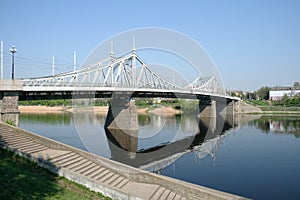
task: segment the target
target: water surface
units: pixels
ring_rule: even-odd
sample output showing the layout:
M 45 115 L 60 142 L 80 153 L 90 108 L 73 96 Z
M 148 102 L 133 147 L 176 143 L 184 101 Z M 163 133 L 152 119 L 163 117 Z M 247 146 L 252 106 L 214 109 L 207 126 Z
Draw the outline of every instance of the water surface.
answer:
M 192 116 L 182 116 L 166 117 L 153 115 L 145 116 L 139 116 L 139 131 L 123 132 L 111 132 L 103 130 L 103 125 L 105 121 L 105 116 L 90 114 L 74 115 L 66 113 L 60 114 L 20 114 L 20 127 L 58 141 L 129 165 L 208 187 L 236 194 L 255 199 L 299 199 L 300 193 L 299 175 L 300 163 L 300 124 L 299 117 L 275 116 L 252 116 L 253 120 L 245 119 L 227 119 L 223 118 L 200 120 Z

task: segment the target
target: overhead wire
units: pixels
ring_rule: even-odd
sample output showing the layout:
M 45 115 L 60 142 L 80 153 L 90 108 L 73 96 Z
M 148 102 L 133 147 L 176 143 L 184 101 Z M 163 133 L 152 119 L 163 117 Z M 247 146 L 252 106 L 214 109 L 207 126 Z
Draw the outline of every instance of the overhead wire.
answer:
M 40 72 L 36 74 L 40 74 L 39 76 L 47 74 L 49 75 L 51 72 L 52 67 L 53 63 L 48 60 L 44 59 L 36 59 L 20 56 L 16 54 L 15 53 L 14 57 L 16 64 L 17 62 L 18 68 L 28 68 L 29 72 L 31 70 L 37 71 L 35 72 L 39 71 Z M 74 68 L 73 67 L 73 63 L 71 61 L 68 63 L 64 61 L 59 57 L 55 59 L 55 74 L 57 74 L 69 71 Z M 4 67 L 10 66 L 10 64 L 12 61 L 11 54 L 8 52 L 3 52 L 3 57 Z

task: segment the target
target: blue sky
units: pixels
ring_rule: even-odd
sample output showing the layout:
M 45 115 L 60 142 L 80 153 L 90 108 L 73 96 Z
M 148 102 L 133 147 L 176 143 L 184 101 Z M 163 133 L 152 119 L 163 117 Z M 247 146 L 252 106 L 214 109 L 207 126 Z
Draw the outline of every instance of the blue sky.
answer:
M 300 1 L 294 0 L 281 1 L 271 0 L 251 0 L 204 1 L 200 0 L 190 1 L 102 1 L 50 0 L 46 1 L 30 0 L 23 1 L 19 0 L 0 0 L 0 41 L 4 41 L 4 63 L 5 77 L 10 77 L 11 69 L 11 55 L 8 49 L 14 44 L 18 50 L 16 60 L 15 77 L 27 77 L 51 75 L 51 68 L 52 56 L 54 56 L 57 64 L 57 73 L 72 70 L 73 50 L 77 51 L 77 62 L 82 63 L 91 50 L 97 45 L 112 36 L 126 30 L 145 27 L 159 27 L 171 29 L 181 32 L 191 37 L 204 47 L 216 64 L 222 76 L 227 89 L 240 89 L 248 91 L 256 90 L 262 86 L 291 85 L 296 81 L 300 81 Z

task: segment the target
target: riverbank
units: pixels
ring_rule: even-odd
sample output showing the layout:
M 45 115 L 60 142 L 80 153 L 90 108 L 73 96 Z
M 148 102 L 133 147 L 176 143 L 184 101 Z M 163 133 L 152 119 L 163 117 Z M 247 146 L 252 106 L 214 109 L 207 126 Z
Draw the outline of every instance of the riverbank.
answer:
M 67 110 L 68 108 L 69 107 L 57 106 L 52 107 L 46 106 L 19 106 L 19 109 L 20 113 L 60 113 Z
M 46 106 L 19 106 L 19 109 L 20 113 L 33 113 L 31 114 L 38 113 L 42 114 L 51 113 L 72 112 L 74 112 L 74 109 L 70 107 L 56 106 L 52 107 Z M 165 107 L 161 106 L 163 107 L 156 108 L 152 110 L 149 110 L 149 108 L 138 108 L 137 112 L 139 113 L 137 114 L 145 114 L 145 115 L 149 113 L 159 115 L 165 115 L 169 116 L 172 115 L 181 114 L 181 112 L 180 111 L 170 107 Z M 101 114 L 106 115 L 108 111 L 109 107 L 107 106 L 95 106 L 94 108 L 93 106 L 93 111 L 98 114 Z
M 238 112 L 238 114 L 254 114 L 273 115 L 298 115 L 296 116 L 300 115 L 300 108 L 296 108 L 292 107 L 292 108 L 287 107 L 271 106 L 258 106 L 252 105 L 242 101 L 240 104 L 240 108 Z
M 236 113 L 237 114 L 264 114 L 268 115 L 273 114 L 277 115 L 280 114 L 296 115 L 300 115 L 300 109 L 298 110 L 290 110 L 287 108 L 282 109 L 278 107 L 275 106 L 263 107 L 251 105 L 245 102 L 241 102 L 241 103 L 240 107 Z M 58 106 L 52 106 L 54 107 L 46 106 L 19 106 L 19 109 L 20 113 L 33 113 L 31 114 L 37 113 L 42 114 L 51 113 L 74 112 L 74 109 L 70 107 Z M 138 108 L 137 112 L 139 113 L 137 114 L 142 114 L 146 115 L 149 113 L 157 115 L 161 115 L 170 116 L 175 115 L 182 114 L 182 111 L 180 110 L 175 109 L 170 106 L 162 106 L 157 108 L 151 109 L 147 108 Z M 95 106 L 92 108 L 95 113 L 101 115 L 106 115 L 108 111 L 109 107 L 110 106 Z
M 17 155 L 10 151 L 0 148 L 0 199 L 69 199 L 95 199 L 100 200 L 109 199 L 111 198 L 105 197 L 99 193 L 94 192 L 83 186 L 68 180 L 53 173 L 24 158 Z
M 70 107 L 58 106 L 52 106 L 54 107 L 48 106 L 19 106 L 19 109 L 20 113 L 41 113 L 39 114 L 48 113 L 53 113 L 70 112 L 74 112 L 74 109 Z M 107 114 L 109 106 L 95 106 L 93 108 L 95 112 L 100 114 L 103 113 L 103 114 Z

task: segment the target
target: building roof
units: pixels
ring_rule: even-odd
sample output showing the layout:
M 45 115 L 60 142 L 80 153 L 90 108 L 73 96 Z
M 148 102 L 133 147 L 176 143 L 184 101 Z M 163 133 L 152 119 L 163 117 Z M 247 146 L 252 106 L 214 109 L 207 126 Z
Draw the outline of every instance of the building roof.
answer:
M 270 87 L 270 91 L 279 91 L 294 90 L 300 90 L 300 89 L 299 85 L 298 87 L 292 87 L 280 86 L 276 86 L 271 88 Z

